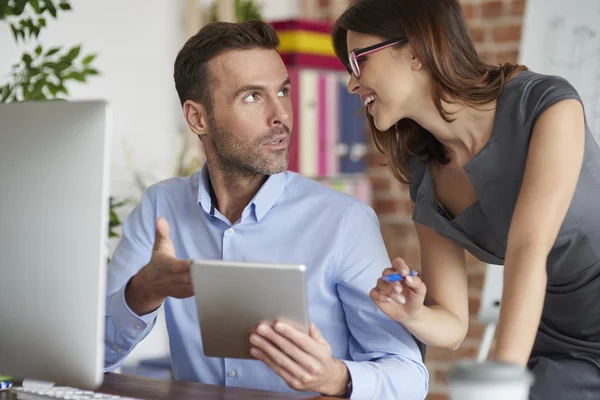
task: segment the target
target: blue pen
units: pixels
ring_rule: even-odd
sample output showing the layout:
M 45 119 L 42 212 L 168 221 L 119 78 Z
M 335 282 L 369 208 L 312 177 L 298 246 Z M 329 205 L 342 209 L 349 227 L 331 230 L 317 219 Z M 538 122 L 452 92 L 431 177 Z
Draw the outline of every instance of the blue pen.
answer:
M 0 381 L 0 391 L 11 389 L 12 385 L 11 381 Z
M 398 273 L 394 273 L 383 277 L 383 280 L 389 282 L 397 282 L 401 281 L 405 278 Z M 409 276 L 417 276 L 418 272 L 416 270 L 412 270 L 406 275 Z

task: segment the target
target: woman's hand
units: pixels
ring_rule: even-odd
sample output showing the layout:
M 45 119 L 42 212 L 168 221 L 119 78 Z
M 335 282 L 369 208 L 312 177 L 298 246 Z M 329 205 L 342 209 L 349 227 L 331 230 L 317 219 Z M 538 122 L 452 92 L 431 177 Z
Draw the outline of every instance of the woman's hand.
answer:
M 392 260 L 392 268 L 388 268 L 383 271 L 382 277 L 378 279 L 376 287 L 371 290 L 370 297 L 381 310 L 384 313 L 395 321 L 402 322 L 414 318 L 423 306 L 425 295 L 427 290 L 425 285 L 418 276 L 409 276 L 409 268 L 403 259 L 398 257 Z M 399 273 L 403 278 L 400 282 L 388 282 L 382 278 L 393 273 Z

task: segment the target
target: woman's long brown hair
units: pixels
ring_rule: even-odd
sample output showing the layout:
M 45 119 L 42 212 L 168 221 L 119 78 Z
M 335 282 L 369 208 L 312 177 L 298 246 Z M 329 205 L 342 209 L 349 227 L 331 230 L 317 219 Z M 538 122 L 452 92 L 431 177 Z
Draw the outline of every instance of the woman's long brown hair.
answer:
M 383 39 L 408 38 L 401 46 L 409 42 L 418 58 L 432 75 L 432 99 L 440 115 L 448 122 L 452 121 L 451 115 L 443 108 L 443 102 L 462 101 L 475 107 L 489 103 L 499 97 L 505 84 L 527 67 L 522 65 L 502 64 L 495 66 L 484 63 L 479 57 L 472 42 L 467 24 L 458 0 L 358 0 L 350 5 L 335 23 L 332 36 L 334 48 L 338 58 L 348 67 L 347 31 L 377 36 Z M 367 112 L 371 135 L 378 150 L 382 152 L 395 178 L 404 183 L 408 183 L 409 172 L 408 165 L 411 156 L 423 161 L 447 164 L 449 159 L 444 147 L 432 134 L 411 119 L 402 119 L 384 133 L 375 127 L 372 116 Z

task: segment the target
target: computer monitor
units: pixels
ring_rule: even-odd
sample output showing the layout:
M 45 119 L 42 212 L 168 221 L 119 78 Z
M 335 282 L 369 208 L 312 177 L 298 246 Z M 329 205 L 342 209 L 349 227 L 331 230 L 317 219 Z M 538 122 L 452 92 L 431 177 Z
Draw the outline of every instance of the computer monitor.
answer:
M 103 382 L 105 296 L 106 290 L 106 252 L 108 224 L 109 184 L 109 134 L 110 122 L 107 104 L 101 101 L 42 101 L 0 104 L 0 375 L 9 375 L 17 379 L 30 379 L 93 390 Z

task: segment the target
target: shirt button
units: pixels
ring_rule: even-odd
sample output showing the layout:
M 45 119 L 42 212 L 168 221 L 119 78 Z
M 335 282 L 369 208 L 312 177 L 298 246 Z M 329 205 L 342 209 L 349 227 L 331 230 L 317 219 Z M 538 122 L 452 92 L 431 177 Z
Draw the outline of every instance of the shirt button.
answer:
M 235 232 L 236 231 L 232 228 L 230 228 L 226 231 L 228 235 L 233 235 Z
M 122 353 L 122 349 L 118 347 L 116 348 L 115 349 L 118 354 Z
M 236 376 L 236 371 L 233 369 L 232 368 L 229 372 L 229 376 L 233 378 L 234 377 Z
M 139 331 L 140 329 L 141 331 L 141 326 L 139 325 L 134 325 L 134 329 Z

